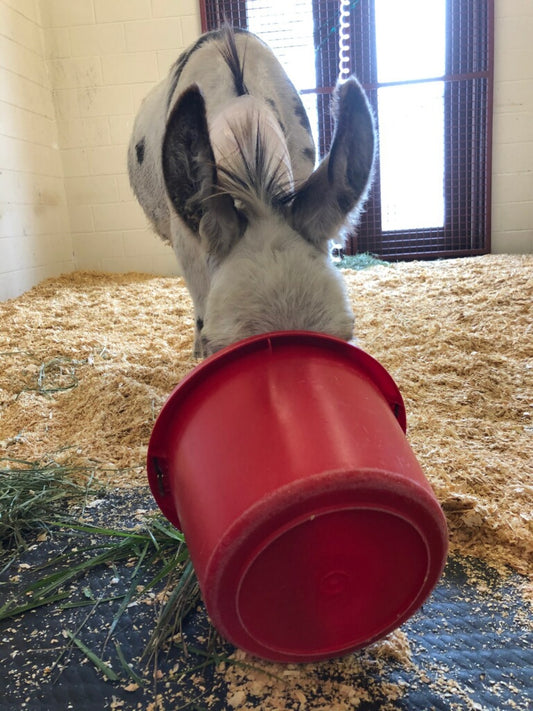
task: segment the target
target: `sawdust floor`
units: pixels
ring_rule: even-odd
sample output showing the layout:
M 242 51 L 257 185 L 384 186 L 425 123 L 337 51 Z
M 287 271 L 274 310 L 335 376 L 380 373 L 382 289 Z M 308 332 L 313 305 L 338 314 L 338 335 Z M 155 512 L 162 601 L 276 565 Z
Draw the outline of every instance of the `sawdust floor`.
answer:
M 511 571 L 522 595 L 530 596 L 533 542 L 533 330 L 532 326 L 533 262 L 532 256 L 490 256 L 469 259 L 405 263 L 344 273 L 355 312 L 358 343 L 390 371 L 405 398 L 408 420 L 408 437 L 447 515 L 452 553 L 464 562 L 469 555 L 498 572 L 501 590 Z M 153 423 L 169 392 L 196 363 L 191 357 L 193 329 L 189 296 L 181 280 L 136 274 L 116 275 L 77 273 L 45 282 L 16 299 L 0 304 L 0 457 L 34 460 L 49 457 L 89 464 L 112 490 L 146 496 L 145 454 Z M 274 688 L 242 666 L 229 665 L 216 671 L 224 680 L 228 701 L 219 708 L 301 709 L 366 709 L 365 693 L 354 696 L 350 672 L 367 660 L 371 666 L 382 659 L 412 666 L 412 643 L 403 629 L 369 653 L 326 664 L 273 670 L 285 677 L 289 671 L 295 692 L 289 701 L 275 700 Z M 380 684 L 390 683 L 389 701 L 375 708 L 416 708 L 402 705 L 406 685 L 381 679 Z M 420 708 L 486 708 L 470 699 L 468 692 L 454 687 L 460 701 Z M 309 703 L 309 684 L 326 688 L 334 695 L 325 701 Z M 126 700 L 115 708 L 156 708 Z M 218 708 L 206 692 L 198 708 Z M 527 693 L 517 705 L 498 708 L 528 708 Z M 111 691 L 102 708 L 113 708 Z M 476 586 L 476 595 L 482 594 L 486 581 Z M 530 620 L 522 623 L 530 631 Z

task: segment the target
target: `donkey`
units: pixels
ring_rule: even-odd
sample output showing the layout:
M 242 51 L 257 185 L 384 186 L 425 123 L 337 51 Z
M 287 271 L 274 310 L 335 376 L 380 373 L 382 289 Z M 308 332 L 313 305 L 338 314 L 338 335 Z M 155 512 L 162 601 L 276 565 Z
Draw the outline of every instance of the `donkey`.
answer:
M 314 144 L 307 115 L 296 90 L 271 50 L 255 34 L 226 27 L 206 34 L 180 56 L 167 77 L 146 96 L 136 118 L 128 152 L 128 168 L 132 189 L 159 236 L 172 245 L 193 301 L 196 324 L 194 355 L 201 358 L 245 337 L 277 330 L 303 330 L 323 332 L 345 340 L 352 339 L 354 320 L 340 273 L 329 261 L 329 240 L 338 240 L 345 226 L 356 223 L 371 182 L 375 148 L 374 122 L 367 98 L 354 77 L 336 86 L 332 109 L 336 124 L 330 152 L 315 170 Z

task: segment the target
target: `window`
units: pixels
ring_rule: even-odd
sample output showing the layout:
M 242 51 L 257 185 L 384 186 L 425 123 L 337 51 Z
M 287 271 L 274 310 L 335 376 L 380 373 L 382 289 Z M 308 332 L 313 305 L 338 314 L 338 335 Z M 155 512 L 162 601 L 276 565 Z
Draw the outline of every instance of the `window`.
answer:
M 331 96 L 338 74 L 354 72 L 364 86 L 377 118 L 380 146 L 374 183 L 358 232 L 349 239 L 347 252 L 371 252 L 389 259 L 424 258 L 480 254 L 490 251 L 490 197 L 493 45 L 493 0 L 272 0 L 202 0 L 203 29 L 214 29 L 225 16 L 232 24 L 249 29 L 263 38 L 274 50 L 304 99 L 321 157 L 327 152 L 333 134 L 329 108 Z

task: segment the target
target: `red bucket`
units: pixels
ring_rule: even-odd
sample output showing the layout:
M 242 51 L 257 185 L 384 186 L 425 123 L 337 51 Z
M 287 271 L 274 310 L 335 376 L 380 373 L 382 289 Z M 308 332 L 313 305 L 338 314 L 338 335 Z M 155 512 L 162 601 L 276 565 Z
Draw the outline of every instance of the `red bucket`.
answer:
M 340 655 L 373 642 L 400 625 L 422 605 L 439 579 L 447 554 L 447 530 L 444 515 L 405 437 L 405 411 L 401 394 L 388 372 L 373 358 L 355 346 L 325 335 L 305 332 L 277 332 L 247 339 L 227 348 L 202 362 L 175 388 L 156 421 L 148 448 L 148 477 L 154 497 L 166 517 L 184 533 L 210 619 L 226 639 L 250 653 L 274 661 L 306 662 Z

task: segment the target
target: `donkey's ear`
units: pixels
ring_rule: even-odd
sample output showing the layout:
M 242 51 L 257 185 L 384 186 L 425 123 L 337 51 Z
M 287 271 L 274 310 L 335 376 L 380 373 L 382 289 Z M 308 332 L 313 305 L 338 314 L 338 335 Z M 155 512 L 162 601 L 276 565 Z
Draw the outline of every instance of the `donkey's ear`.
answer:
M 180 96 L 168 119 L 162 146 L 162 165 L 164 180 L 169 197 L 176 211 L 194 233 L 206 241 L 208 251 L 221 259 L 231 248 L 235 240 L 241 233 L 241 224 L 230 195 L 220 193 L 217 188 L 217 174 L 214 156 L 209 137 L 205 102 L 198 85 L 193 85 Z
M 355 219 L 370 186 L 375 150 L 375 137 L 373 116 L 366 97 L 356 79 L 352 77 L 336 88 L 334 99 L 336 125 L 330 152 L 317 169 L 296 192 L 292 206 L 290 218 L 292 225 L 306 240 L 324 249 L 328 240 L 336 236 L 349 216 Z

